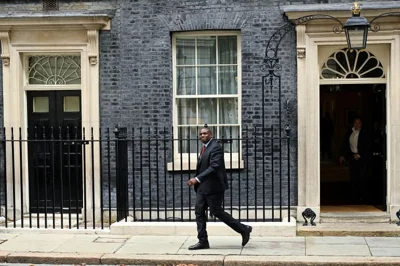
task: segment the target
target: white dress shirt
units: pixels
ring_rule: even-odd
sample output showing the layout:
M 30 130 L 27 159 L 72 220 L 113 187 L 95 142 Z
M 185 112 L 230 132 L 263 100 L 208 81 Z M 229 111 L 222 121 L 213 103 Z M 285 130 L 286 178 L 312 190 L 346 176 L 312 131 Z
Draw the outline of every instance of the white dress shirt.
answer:
M 358 153 L 358 141 L 359 133 L 361 129 L 357 130 L 356 131 L 354 127 L 352 129 L 352 134 L 350 136 L 349 140 L 350 148 L 353 153 Z

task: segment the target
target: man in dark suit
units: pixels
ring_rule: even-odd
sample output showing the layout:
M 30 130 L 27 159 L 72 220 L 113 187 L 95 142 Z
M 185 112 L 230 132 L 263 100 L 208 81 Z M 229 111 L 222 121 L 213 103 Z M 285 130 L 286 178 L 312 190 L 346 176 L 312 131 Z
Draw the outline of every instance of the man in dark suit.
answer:
M 222 148 L 212 137 L 212 131 L 206 126 L 200 130 L 200 139 L 203 145 L 197 165 L 196 170 L 196 177 L 190 179 L 187 183 L 189 186 L 193 186 L 196 192 L 195 215 L 196 215 L 197 229 L 199 242 L 189 247 L 189 250 L 205 249 L 210 248 L 206 228 L 206 222 L 207 220 L 206 211 L 208 207 L 211 214 L 218 218 L 234 230 L 242 235 L 242 246 L 245 246 L 249 240 L 252 227 L 241 223 L 223 210 L 222 203 L 224 195 L 224 191 L 228 189 L 228 184 Z
M 364 198 L 365 194 L 365 190 L 367 181 L 367 170 L 368 162 L 371 156 L 370 144 L 370 139 L 368 133 L 362 129 L 362 121 L 360 117 L 356 117 L 353 123 L 353 127 L 347 132 L 342 146 L 340 159 L 340 163 L 344 163 L 346 160 L 346 158 L 349 158 L 350 168 L 351 186 L 353 195 L 358 202 L 359 203 L 363 203 Z

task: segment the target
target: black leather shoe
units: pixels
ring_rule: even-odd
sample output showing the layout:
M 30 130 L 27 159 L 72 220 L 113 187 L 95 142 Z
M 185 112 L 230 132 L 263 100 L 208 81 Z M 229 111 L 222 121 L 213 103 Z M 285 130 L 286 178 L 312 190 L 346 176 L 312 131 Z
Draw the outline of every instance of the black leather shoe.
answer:
M 252 227 L 247 225 L 246 224 L 247 232 L 243 233 L 242 236 L 242 245 L 243 247 L 249 242 L 250 238 L 250 234 L 252 231 Z
M 209 243 L 207 242 L 199 242 L 193 245 L 188 248 L 190 250 L 208 249 L 210 248 Z

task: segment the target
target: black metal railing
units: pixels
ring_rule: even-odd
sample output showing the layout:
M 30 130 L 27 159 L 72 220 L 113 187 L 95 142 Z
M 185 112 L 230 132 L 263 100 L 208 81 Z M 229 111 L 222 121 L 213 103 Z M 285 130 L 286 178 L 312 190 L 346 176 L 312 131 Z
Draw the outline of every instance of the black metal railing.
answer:
M 127 128 L 86 129 L 51 127 L 40 127 L 26 130 L 5 129 L 1 132 L 0 167 L 0 215 L 6 219 L 0 226 L 11 227 L 46 228 L 106 228 L 116 221 L 194 221 L 194 208 L 195 192 L 185 184 L 189 178 L 194 177 L 198 154 L 202 146 L 193 130 L 166 128 Z M 230 189 L 225 193 L 224 206 L 225 210 L 242 221 L 264 221 L 279 222 L 285 220 L 290 221 L 292 199 L 291 157 L 289 130 L 283 131 L 274 128 L 246 127 L 240 131 L 233 129 L 221 130 L 217 139 L 223 147 Z

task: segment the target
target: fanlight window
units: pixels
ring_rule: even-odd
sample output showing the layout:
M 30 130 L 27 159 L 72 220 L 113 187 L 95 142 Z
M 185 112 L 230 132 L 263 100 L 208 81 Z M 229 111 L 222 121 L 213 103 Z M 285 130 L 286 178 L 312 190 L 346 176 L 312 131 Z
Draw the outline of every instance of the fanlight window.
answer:
M 371 78 L 385 78 L 384 70 L 382 65 L 378 59 L 371 53 L 365 50 L 342 49 L 336 52 L 330 56 L 324 64 L 321 71 L 321 79 L 348 79 Z
M 28 59 L 28 85 L 66 85 L 81 84 L 81 60 L 80 56 L 70 56 L 53 55 L 49 56 L 30 56 Z

